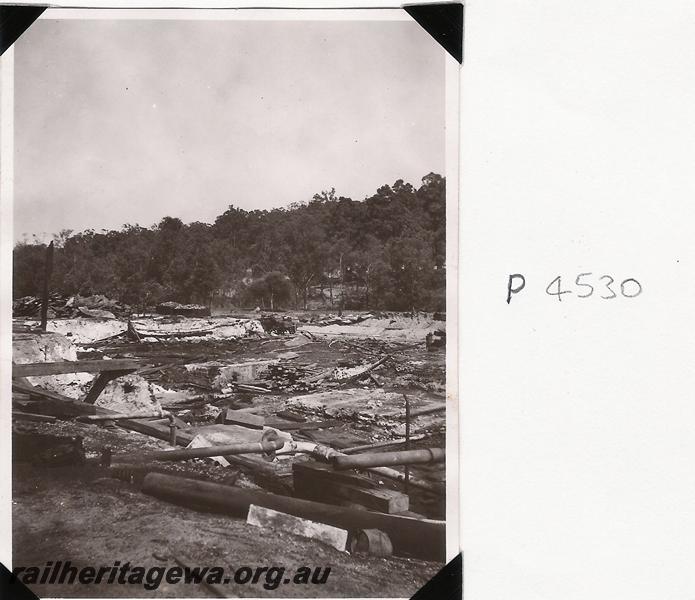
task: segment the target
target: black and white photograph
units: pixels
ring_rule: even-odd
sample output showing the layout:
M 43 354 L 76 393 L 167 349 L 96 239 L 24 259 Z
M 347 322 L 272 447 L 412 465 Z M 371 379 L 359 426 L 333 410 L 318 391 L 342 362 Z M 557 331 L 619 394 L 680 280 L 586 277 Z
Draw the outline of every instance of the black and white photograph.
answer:
M 3 264 L 11 264 L 11 281 L 3 279 L 3 293 L 11 302 L 11 377 L 3 381 L 12 448 L 3 460 L 12 495 L 0 508 L 11 520 L 13 578 L 42 598 L 202 598 L 206 597 L 411 598 L 459 552 L 457 329 L 457 256 L 459 62 L 402 8 L 321 10 L 74 9 L 48 8 L 1 57 L 3 149 Z

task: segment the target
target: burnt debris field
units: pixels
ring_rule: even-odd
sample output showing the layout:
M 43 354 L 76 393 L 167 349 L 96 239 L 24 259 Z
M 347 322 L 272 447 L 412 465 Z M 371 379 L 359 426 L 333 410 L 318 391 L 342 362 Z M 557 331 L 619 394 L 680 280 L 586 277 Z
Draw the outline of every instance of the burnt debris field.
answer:
M 445 550 L 445 474 L 446 396 L 444 315 L 431 313 L 353 312 L 339 315 L 316 311 L 264 312 L 257 310 L 209 316 L 193 307 L 171 304 L 152 313 L 126 314 L 103 297 L 55 299 L 43 330 L 31 298 L 16 301 L 13 328 L 13 564 L 43 566 L 52 561 L 69 561 L 77 567 L 131 563 L 149 567 L 172 565 L 282 567 L 289 573 L 302 566 L 331 568 L 325 582 L 269 585 L 267 579 L 190 584 L 162 582 L 154 591 L 134 583 L 40 583 L 29 586 L 41 596 L 178 597 L 231 597 L 410 596 L 442 567 Z

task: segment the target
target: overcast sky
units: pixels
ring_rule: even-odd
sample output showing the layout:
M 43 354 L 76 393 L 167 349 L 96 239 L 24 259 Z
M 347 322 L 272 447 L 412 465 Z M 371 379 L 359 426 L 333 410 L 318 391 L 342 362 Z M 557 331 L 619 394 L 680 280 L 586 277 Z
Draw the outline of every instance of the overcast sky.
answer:
M 15 44 L 15 238 L 64 230 L 115 228 L 127 223 L 151 226 L 167 214 L 188 221 L 212 221 L 231 204 L 248 210 L 273 208 L 311 199 L 314 193 L 335 187 L 338 194 L 362 200 L 381 185 L 401 178 L 416 185 L 429 171 L 444 173 L 444 51 L 413 21 L 346 22 L 342 21 L 228 21 L 38 20 Z

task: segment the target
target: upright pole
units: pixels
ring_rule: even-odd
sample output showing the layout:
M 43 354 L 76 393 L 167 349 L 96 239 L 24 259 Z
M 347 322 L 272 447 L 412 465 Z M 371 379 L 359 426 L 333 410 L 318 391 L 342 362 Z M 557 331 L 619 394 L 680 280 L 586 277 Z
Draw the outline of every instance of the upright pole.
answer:
M 406 451 L 410 449 L 410 411 L 409 400 L 408 396 L 404 394 L 405 404 L 405 449 Z M 404 482 L 405 484 L 405 494 L 409 493 L 410 473 L 409 467 L 406 463 L 404 472 L 405 478 Z
M 49 284 L 52 271 L 53 262 L 54 244 L 52 241 L 48 247 L 46 253 L 44 276 L 42 297 L 41 314 L 41 330 L 45 332 L 47 328 L 47 321 L 49 294 Z

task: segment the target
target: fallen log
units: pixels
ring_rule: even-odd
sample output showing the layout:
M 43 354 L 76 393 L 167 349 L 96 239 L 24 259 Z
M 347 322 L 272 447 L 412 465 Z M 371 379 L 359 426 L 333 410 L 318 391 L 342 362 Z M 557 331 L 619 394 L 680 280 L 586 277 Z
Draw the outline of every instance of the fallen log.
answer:
M 359 529 L 378 529 L 385 532 L 392 542 L 395 555 L 410 556 L 424 560 L 444 562 L 445 558 L 446 527 L 444 521 L 422 520 L 330 505 L 209 482 L 193 480 L 159 473 L 149 473 L 144 478 L 142 488 L 144 493 L 163 500 L 190 507 L 246 519 L 251 504 L 353 531 Z

